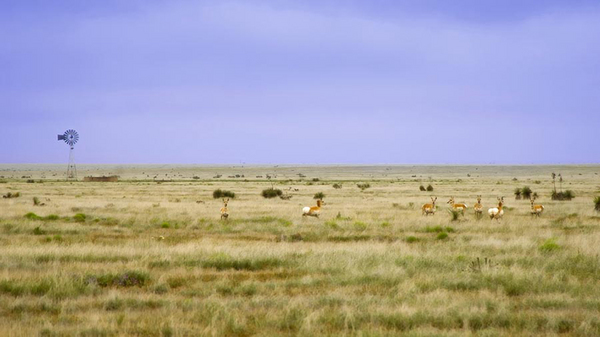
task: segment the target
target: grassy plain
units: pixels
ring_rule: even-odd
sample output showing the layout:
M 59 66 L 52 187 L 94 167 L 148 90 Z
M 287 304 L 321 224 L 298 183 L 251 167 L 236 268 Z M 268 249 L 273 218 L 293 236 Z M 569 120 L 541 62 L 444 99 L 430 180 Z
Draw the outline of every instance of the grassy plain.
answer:
M 0 194 L 20 192 L 20 198 L 0 199 L 0 336 L 136 336 L 365 335 L 480 335 L 484 336 L 543 335 L 600 336 L 600 214 L 594 211 L 592 199 L 600 193 L 600 166 L 300 166 L 296 167 L 116 166 L 79 166 L 79 179 L 86 175 L 119 174 L 124 181 L 113 183 L 64 182 L 64 166 L 0 164 Z M 472 207 L 477 194 L 483 195 L 484 213 L 496 204 L 496 196 L 506 197 L 505 216 L 500 222 L 474 218 Z M 531 218 L 529 200 L 514 200 L 513 189 L 529 185 L 546 209 L 540 218 Z M 570 201 L 552 201 L 550 172 L 563 173 L 563 189 L 573 190 L 576 198 Z M 229 202 L 230 220 L 220 221 L 221 200 L 211 198 L 216 188 L 234 191 L 237 197 Z M 301 207 L 314 205 L 313 194 L 323 191 L 326 203 L 319 218 L 302 218 Z M 451 195 L 470 206 L 465 216 L 452 222 L 446 202 Z M 261 198 L 260 191 L 272 186 L 292 195 L 291 200 Z M 422 217 L 419 205 L 438 195 L 438 210 L 434 216 Z M 433 185 L 433 192 L 420 192 L 419 185 Z M 361 192 L 356 183 L 368 183 L 370 187 Z M 38 197 L 43 206 L 33 206 L 33 197 Z

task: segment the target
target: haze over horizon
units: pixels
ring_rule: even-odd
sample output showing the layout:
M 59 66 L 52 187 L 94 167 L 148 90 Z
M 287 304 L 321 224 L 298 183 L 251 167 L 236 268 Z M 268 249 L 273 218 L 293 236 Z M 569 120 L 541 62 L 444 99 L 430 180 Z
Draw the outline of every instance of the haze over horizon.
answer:
M 242 164 L 599 164 L 600 94 L 600 4 L 596 1 L 507 1 L 488 3 L 477 1 L 315 1 L 260 0 L 242 1 L 109 1 L 90 3 L 74 1 L 6 1 L 0 3 L 0 163 L 67 163 L 69 147 L 55 138 L 67 129 L 77 129 L 81 138 L 75 147 L 77 164 Z

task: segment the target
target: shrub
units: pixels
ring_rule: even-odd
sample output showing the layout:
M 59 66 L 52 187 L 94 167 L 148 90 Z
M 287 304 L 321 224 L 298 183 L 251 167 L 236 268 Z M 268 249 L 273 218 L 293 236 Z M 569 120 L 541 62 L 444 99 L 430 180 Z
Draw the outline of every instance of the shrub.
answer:
M 422 185 L 420 185 L 419 190 L 422 191 L 426 191 L 426 188 Z
M 38 206 L 40 205 L 40 201 L 38 197 L 33 197 L 33 202 L 34 206 Z
M 517 188 L 514 190 L 515 200 L 520 200 L 521 198 L 521 188 Z
M 79 222 L 81 223 L 86 221 L 86 215 L 82 213 L 78 213 L 74 215 L 73 218 L 74 221 Z
M 318 178 L 313 178 L 312 180 L 313 182 L 317 182 L 321 180 Z
M 600 212 L 600 196 L 598 196 L 594 199 L 595 209 L 595 210 Z
M 429 193 L 430 192 L 434 190 L 433 186 L 430 184 L 429 184 L 426 189 Z
M 438 240 L 444 240 L 448 238 L 448 234 L 446 232 L 442 232 L 438 234 L 436 238 Z
M 420 240 L 417 237 L 413 236 L 409 236 L 404 240 L 408 243 L 412 243 L 417 242 Z
M 523 199 L 530 199 L 532 195 L 532 191 L 528 186 L 524 186 L 521 191 L 521 196 L 522 194 Z
M 573 191 L 569 190 L 567 190 L 563 192 L 559 192 L 553 191 L 551 196 L 552 200 L 560 200 L 558 201 L 570 200 L 574 198 L 575 197 Z
M 264 189 L 261 193 L 261 195 L 265 198 L 274 198 L 282 195 L 283 193 L 280 189 L 268 188 L 269 189 Z
M 357 187 L 363 191 L 366 189 L 371 187 L 369 183 L 360 183 L 356 185 L 358 186 Z
M 340 189 L 342 188 L 342 184 L 335 183 L 331 186 L 335 189 Z
M 221 198 L 225 198 L 225 197 L 234 199 L 235 198 L 235 194 L 234 192 L 225 190 L 218 189 L 214 191 L 213 192 L 213 198 L 216 199 Z
M 45 234 L 45 230 L 44 232 L 39 226 L 34 228 L 33 233 L 35 235 L 43 235 Z
M 59 219 L 59 216 L 55 214 L 51 214 L 43 218 L 45 220 L 54 221 Z
M 3 195 L 3 198 L 16 198 L 20 197 L 20 192 L 13 193 L 9 192 L 7 194 Z
M 30 213 L 27 213 L 24 217 L 31 220 L 39 220 L 43 218 L 41 217 L 36 214 L 32 212 L 28 212 Z
M 543 252 L 550 252 L 555 251 L 560 249 L 560 247 L 555 241 L 555 239 L 550 238 L 552 239 L 548 239 L 538 248 Z
M 166 221 L 161 224 L 161 228 L 169 228 L 171 227 L 169 222 Z
M 313 198 L 314 199 L 318 199 L 323 200 L 325 198 L 325 194 L 321 192 L 319 192 L 315 194 Z
M 458 221 L 459 219 L 459 215 L 462 213 L 456 210 L 449 210 L 451 217 L 451 221 Z

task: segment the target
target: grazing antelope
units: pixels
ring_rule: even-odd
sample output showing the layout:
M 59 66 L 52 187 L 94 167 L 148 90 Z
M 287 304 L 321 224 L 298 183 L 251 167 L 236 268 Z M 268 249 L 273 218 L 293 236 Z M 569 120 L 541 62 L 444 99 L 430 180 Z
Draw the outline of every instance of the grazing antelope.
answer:
M 467 205 L 463 203 L 455 203 L 454 197 L 451 197 L 447 203 L 451 205 L 452 209 L 456 211 L 460 211 L 464 216 L 464 211 L 467 209 Z
M 477 198 L 477 203 L 474 204 L 473 208 L 475 212 L 475 214 L 479 219 L 482 215 L 482 212 L 483 206 L 481 203 L 481 195 L 478 195 Z
M 229 200 L 229 198 L 225 199 L 223 199 L 223 203 L 224 205 L 220 210 L 221 216 L 221 220 L 226 219 L 227 219 L 229 215 L 228 212 L 228 207 L 227 207 Z
M 320 213 L 321 207 L 321 206 L 325 205 L 325 202 L 324 201 L 319 199 L 318 201 L 317 199 L 317 206 L 309 207 L 308 206 L 303 208 L 303 216 L 313 216 L 318 218 Z
M 504 213 L 503 208 L 503 197 L 501 198 L 497 198 L 498 200 L 498 207 L 488 209 L 488 213 L 490 217 L 490 219 L 494 219 L 498 220 L 502 217 Z
M 544 210 L 544 206 L 542 205 L 535 205 L 534 202 L 536 198 L 535 197 L 531 197 L 530 199 L 531 207 L 531 214 L 539 217 L 543 211 Z
M 437 197 L 431 197 L 432 202 L 430 203 L 423 204 L 422 209 L 422 215 L 426 215 L 426 216 L 430 214 L 435 214 L 435 210 L 436 210 L 435 204 L 437 199 Z

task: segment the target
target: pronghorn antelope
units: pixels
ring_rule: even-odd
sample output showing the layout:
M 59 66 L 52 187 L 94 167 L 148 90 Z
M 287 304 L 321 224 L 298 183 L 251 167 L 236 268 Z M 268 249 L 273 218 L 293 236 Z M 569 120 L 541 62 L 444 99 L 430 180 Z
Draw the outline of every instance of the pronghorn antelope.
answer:
M 309 207 L 308 206 L 303 208 L 303 216 L 313 216 L 318 218 L 320 213 L 321 207 L 321 206 L 326 204 L 325 203 L 323 200 L 319 199 L 318 201 L 317 199 L 317 206 Z
M 220 210 L 221 216 L 221 220 L 223 219 L 227 219 L 229 215 L 228 212 L 228 207 L 227 207 L 229 200 L 229 198 L 225 199 L 223 199 L 223 203 L 224 205 Z
M 452 209 L 456 211 L 460 211 L 464 216 L 464 211 L 467 209 L 467 205 L 463 203 L 455 203 L 454 197 L 451 197 L 447 203 L 451 205 Z
M 535 205 L 534 202 L 536 198 L 535 197 L 531 197 L 530 199 L 531 207 L 531 214 L 539 217 L 543 211 L 544 210 L 544 206 L 542 205 Z
M 481 203 L 481 195 L 478 195 L 477 198 L 477 203 L 474 204 L 473 208 L 477 217 L 481 217 L 482 213 L 483 206 Z
M 488 209 L 488 213 L 490 217 L 490 219 L 494 219 L 498 220 L 502 217 L 504 213 L 503 208 L 503 197 L 501 198 L 497 198 L 498 200 L 498 207 Z
M 432 202 L 430 203 L 423 204 L 422 209 L 422 215 L 426 215 L 426 216 L 430 214 L 434 214 L 436 209 L 435 206 L 435 202 L 436 204 L 437 197 L 431 197 Z

